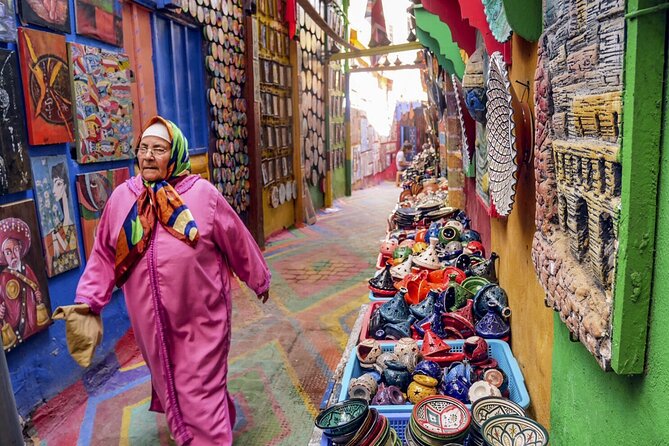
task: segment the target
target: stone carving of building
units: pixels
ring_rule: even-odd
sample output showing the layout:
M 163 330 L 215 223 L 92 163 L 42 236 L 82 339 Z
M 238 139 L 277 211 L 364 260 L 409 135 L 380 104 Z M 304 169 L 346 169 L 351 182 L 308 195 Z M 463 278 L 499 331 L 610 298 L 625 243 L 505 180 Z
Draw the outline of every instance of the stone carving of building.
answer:
M 535 104 L 536 126 L 535 140 L 536 214 L 536 232 L 533 245 L 533 259 L 538 276 L 546 292 L 546 304 L 558 311 L 575 339 L 579 339 L 595 357 L 602 368 L 609 369 L 611 354 L 611 319 L 617 247 L 618 210 L 620 205 L 621 166 L 617 159 L 620 148 L 620 124 L 624 38 L 624 0 L 547 0 L 545 15 L 545 32 L 539 46 L 539 57 L 535 78 Z

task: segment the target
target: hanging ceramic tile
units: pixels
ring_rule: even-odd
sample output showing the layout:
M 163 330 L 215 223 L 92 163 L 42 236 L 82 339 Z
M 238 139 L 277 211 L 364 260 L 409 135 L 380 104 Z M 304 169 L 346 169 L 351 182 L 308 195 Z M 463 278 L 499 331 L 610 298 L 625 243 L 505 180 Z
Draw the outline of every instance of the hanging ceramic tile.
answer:
M 32 0 L 18 0 L 19 12 L 22 23 L 38 25 L 44 27 L 67 34 L 71 32 L 69 0 L 54 0 L 50 1 Z
M 0 244 L 2 248 L 0 255 L 0 316 L 0 329 L 2 333 L 3 348 L 7 351 L 19 345 L 33 335 L 47 328 L 50 324 L 51 307 L 43 257 L 37 225 L 34 200 L 25 200 L 0 206 Z
M 133 158 L 131 147 L 132 134 L 132 101 L 130 87 L 130 69 L 128 56 L 123 53 L 113 52 L 75 43 L 69 43 L 75 104 L 77 161 L 81 163 L 88 163 Z
M 489 183 L 491 199 L 499 216 L 508 216 L 512 210 L 515 198 L 518 166 L 516 161 L 517 153 L 513 113 L 512 98 L 506 65 L 501 54 L 497 52 L 490 57 L 487 90 L 487 128 Z
M 512 31 L 507 19 L 504 7 L 503 0 L 482 0 L 487 21 L 493 35 L 498 42 L 503 43 L 510 39 Z
M 23 28 L 19 28 L 19 44 L 21 68 L 26 109 L 29 142 L 33 145 L 53 144 L 73 141 L 71 90 L 65 36 Z
M 0 49 L 0 195 L 17 192 L 29 189 L 31 185 L 31 179 L 24 122 L 23 118 L 24 114 L 23 105 L 19 91 L 17 56 L 16 52 Z
M 78 267 L 80 263 L 76 226 L 74 222 L 74 211 L 66 158 L 64 155 L 35 157 L 31 158 L 35 189 L 35 194 L 37 202 L 47 275 L 51 277 Z
M 81 221 L 82 235 L 86 257 L 88 259 L 92 250 L 95 237 L 95 233 L 105 205 L 113 190 L 124 181 L 130 178 L 130 174 L 128 168 L 106 170 L 77 175 L 76 182 L 77 192 Z
M 0 41 L 5 42 L 16 41 L 16 30 L 15 15 L 14 0 L 0 0 Z
M 114 0 L 75 0 L 76 22 L 76 30 L 77 34 L 89 37 L 117 46 L 122 46 L 122 19 L 120 5 Z

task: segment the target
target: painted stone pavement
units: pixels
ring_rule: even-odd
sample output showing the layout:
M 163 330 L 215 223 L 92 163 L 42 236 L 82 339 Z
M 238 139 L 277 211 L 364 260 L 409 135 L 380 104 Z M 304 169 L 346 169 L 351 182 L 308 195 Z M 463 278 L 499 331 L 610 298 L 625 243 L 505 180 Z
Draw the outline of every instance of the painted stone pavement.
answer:
M 229 388 L 235 400 L 238 418 L 235 428 L 235 446 L 297 446 L 307 444 L 325 389 L 340 358 L 361 304 L 367 301 L 366 279 L 373 273 L 379 239 L 385 234 L 385 223 L 400 191 L 388 183 L 373 188 L 354 192 L 353 196 L 336 202 L 337 212 L 320 212 L 316 225 L 281 232 L 269 242 L 265 254 L 273 275 L 270 301 L 263 306 L 245 286 L 235 286 L 233 302 L 233 336 L 230 357 Z M 149 374 L 129 331 L 118 343 L 113 354 L 87 372 L 82 379 L 36 410 L 32 418 L 31 437 L 35 445 L 104 445 L 135 446 L 172 445 L 164 416 L 148 411 L 150 392 Z M 116 370 L 111 376 L 103 371 Z

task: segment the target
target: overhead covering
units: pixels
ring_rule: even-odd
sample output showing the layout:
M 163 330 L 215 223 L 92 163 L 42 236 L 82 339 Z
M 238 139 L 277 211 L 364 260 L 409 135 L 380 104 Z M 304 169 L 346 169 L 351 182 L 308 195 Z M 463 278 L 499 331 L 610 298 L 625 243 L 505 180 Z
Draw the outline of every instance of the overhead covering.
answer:
M 419 41 L 436 56 L 440 66 L 450 74 L 454 74 L 455 72 L 452 62 L 444 56 L 441 52 L 438 42 L 429 35 L 429 34 L 419 27 L 417 25 L 416 30 L 416 35 Z
M 468 20 L 469 24 L 478 30 L 481 33 L 488 55 L 498 51 L 504 56 L 504 60 L 509 64 L 511 61 L 511 53 L 510 42 L 501 43 L 496 40 L 488 24 L 482 0 L 458 0 L 460 5 L 463 20 Z
M 476 30 L 470 25 L 468 21 L 463 19 L 460 7 L 458 0 L 422 0 L 423 7 L 429 12 L 438 16 L 441 21 L 448 25 L 453 37 L 453 41 L 457 43 L 460 48 L 470 55 L 476 50 Z
M 526 40 L 533 42 L 538 40 L 542 32 L 543 21 L 542 0 L 503 0 L 504 8 L 507 20 L 513 31 Z
M 505 42 L 510 39 L 512 32 L 511 26 L 509 24 L 505 12 L 502 0 L 482 0 L 488 24 L 495 38 L 499 42 Z
M 429 12 L 423 6 L 415 6 L 414 11 L 416 22 L 416 26 L 429 35 L 437 44 L 438 48 L 438 52 L 451 62 L 452 68 L 449 73 L 454 74 L 461 79 L 464 72 L 465 63 L 464 65 L 458 44 L 454 42 L 451 31 L 448 25 L 440 20 L 438 16 Z

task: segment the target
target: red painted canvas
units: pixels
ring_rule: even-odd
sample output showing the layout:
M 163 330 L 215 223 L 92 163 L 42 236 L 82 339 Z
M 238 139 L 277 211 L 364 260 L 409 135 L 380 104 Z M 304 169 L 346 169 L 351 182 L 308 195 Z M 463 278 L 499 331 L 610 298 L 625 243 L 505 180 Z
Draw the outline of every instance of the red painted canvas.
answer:
M 122 46 L 122 17 L 119 4 L 114 0 L 75 0 L 76 22 L 76 30 L 77 34 L 87 36 L 117 46 Z
M 74 140 L 72 117 L 72 104 L 66 40 L 64 36 L 20 27 L 18 34 L 19 38 L 20 61 L 26 109 L 29 142 L 33 145 L 40 145 L 70 142 Z

